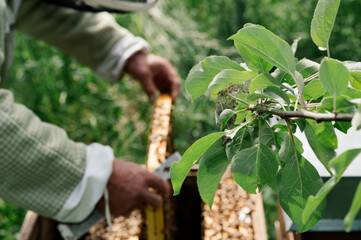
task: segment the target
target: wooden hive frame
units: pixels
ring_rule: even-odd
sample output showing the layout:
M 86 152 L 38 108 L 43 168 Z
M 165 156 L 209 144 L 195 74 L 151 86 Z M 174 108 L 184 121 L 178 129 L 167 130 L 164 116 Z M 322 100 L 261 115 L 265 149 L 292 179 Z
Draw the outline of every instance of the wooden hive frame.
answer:
M 157 209 L 146 209 L 142 227 L 140 239 L 153 240 L 193 240 L 210 240 L 205 237 L 204 221 L 202 213 L 204 208 L 198 192 L 196 180 L 197 169 L 196 167 L 191 170 L 182 188 L 180 196 L 175 197 L 171 194 L 165 198 L 163 206 Z M 149 138 L 147 161 L 146 167 L 150 172 L 159 167 L 169 154 L 173 153 L 172 144 L 172 140 L 169 136 L 171 131 L 171 119 L 172 99 L 167 95 L 161 95 L 156 101 L 151 126 L 151 132 Z M 55 229 L 56 221 L 39 216 L 31 211 L 28 211 L 20 233 L 19 240 L 51 240 L 60 239 Z M 248 195 L 250 199 L 254 202 L 254 208 L 251 213 L 252 217 L 253 240 L 266 240 L 267 236 L 263 205 L 261 193 L 256 195 Z

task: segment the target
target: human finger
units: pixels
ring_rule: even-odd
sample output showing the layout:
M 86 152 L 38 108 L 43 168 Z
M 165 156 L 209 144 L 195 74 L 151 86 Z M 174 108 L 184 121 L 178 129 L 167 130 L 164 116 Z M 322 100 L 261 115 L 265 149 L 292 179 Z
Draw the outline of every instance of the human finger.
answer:
M 143 197 L 143 199 L 147 206 L 148 205 L 149 205 L 153 207 L 157 207 L 161 205 L 162 201 L 162 197 L 158 194 L 155 193 L 155 192 L 147 190 L 144 190 Z
M 175 79 L 172 83 L 170 95 L 171 95 L 173 102 L 175 102 L 179 95 L 181 82 L 180 79 L 176 73 L 176 76 L 173 78 Z
M 165 76 L 164 77 L 166 80 L 165 84 L 167 84 L 168 85 L 166 89 L 167 93 L 171 96 L 173 101 L 175 101 L 177 98 L 179 94 L 180 89 L 180 85 L 181 81 L 178 75 L 173 67 L 169 64 L 168 64 L 164 66 L 164 72 Z
M 149 102 L 153 103 L 155 101 L 156 93 L 156 89 L 157 89 L 153 81 L 153 79 L 150 73 L 138 79 L 140 82 L 142 86 L 144 91 L 148 97 L 149 101 Z
M 170 189 L 169 183 L 167 181 L 160 177 L 152 173 L 148 172 L 147 180 L 146 183 L 147 187 L 150 187 L 157 191 L 157 193 L 161 194 L 165 194 L 169 193 Z

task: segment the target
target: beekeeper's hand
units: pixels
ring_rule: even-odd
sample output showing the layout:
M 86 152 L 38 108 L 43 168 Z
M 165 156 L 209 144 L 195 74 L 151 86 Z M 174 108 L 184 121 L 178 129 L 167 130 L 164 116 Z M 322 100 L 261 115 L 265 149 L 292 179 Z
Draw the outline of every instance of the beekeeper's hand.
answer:
M 161 57 L 154 55 L 141 52 L 137 52 L 127 60 L 124 70 L 135 79 L 137 79 L 142 85 L 144 90 L 147 95 L 150 102 L 154 101 L 156 97 L 156 92 L 157 88 L 161 93 L 167 93 L 171 96 L 173 101 L 175 101 L 179 94 L 180 86 L 181 81 L 178 75 L 170 63 L 165 59 Z
M 113 162 L 113 170 L 107 184 L 107 188 L 109 195 L 109 205 L 112 216 L 127 215 L 133 210 L 143 208 L 147 206 L 157 207 L 162 203 L 162 199 L 160 195 L 166 194 L 170 191 L 170 187 L 167 181 L 160 177 L 146 170 L 137 164 L 131 162 L 121 161 L 116 158 Z M 97 208 L 104 211 L 104 199 L 102 199 L 97 203 Z

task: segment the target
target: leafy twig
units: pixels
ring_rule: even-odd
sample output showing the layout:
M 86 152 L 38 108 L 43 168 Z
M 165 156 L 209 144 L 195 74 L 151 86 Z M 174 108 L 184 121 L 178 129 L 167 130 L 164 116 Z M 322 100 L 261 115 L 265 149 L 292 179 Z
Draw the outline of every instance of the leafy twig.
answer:
M 296 111 L 284 111 L 268 107 L 256 105 L 251 105 L 247 108 L 251 111 L 254 111 L 260 115 L 264 113 L 267 113 L 276 115 L 284 119 L 301 118 L 315 119 L 317 122 L 328 121 L 351 121 L 353 117 L 353 114 L 344 114 L 340 113 L 336 114 L 328 113 L 319 113 L 307 111 L 303 109 Z

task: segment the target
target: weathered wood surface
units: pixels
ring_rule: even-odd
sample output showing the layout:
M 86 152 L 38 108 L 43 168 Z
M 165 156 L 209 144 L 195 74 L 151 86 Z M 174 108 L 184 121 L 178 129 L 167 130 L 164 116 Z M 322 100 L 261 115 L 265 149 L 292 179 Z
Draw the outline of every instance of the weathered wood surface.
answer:
M 54 220 L 40 216 L 32 211 L 28 211 L 27 213 L 24 221 L 19 235 L 18 240 L 54 240 L 59 239 L 58 232 L 57 234 L 56 227 L 56 223 Z
M 212 212 L 206 204 L 201 203 L 200 199 L 196 201 L 199 197 L 196 182 L 196 177 L 197 169 L 193 168 L 186 182 L 188 187 L 183 188 L 184 194 L 188 197 L 190 201 L 180 198 L 176 198 L 170 195 L 165 202 L 165 226 L 163 226 L 165 235 L 152 239 L 161 240 L 195 239 L 204 240 L 267 240 L 266 228 L 262 198 L 261 194 L 253 195 L 248 194 L 233 181 L 231 174 L 228 171 L 223 178 L 215 197 Z M 163 96 L 160 101 L 156 101 L 149 140 L 148 153 L 147 168 L 151 171 L 159 167 L 169 154 L 174 151 L 169 149 L 170 115 L 172 105 L 170 99 L 166 99 L 164 104 Z M 90 229 L 89 234 L 84 238 L 87 240 L 151 240 L 144 229 L 148 229 L 149 225 L 140 211 L 136 210 L 131 213 L 128 217 L 119 217 L 112 220 L 112 227 L 115 233 L 110 233 L 106 222 L 102 221 Z M 23 225 L 22 236 L 29 235 L 27 232 L 35 232 L 39 237 L 39 231 L 45 226 L 37 221 L 38 216 L 35 214 L 28 217 L 27 223 Z M 24 237 L 19 240 L 28 240 L 42 239 L 53 240 L 53 238 L 26 238 Z M 190 229 L 189 222 L 194 228 L 195 226 L 200 229 L 196 231 Z M 281 240 L 291 240 L 290 235 L 289 237 Z M 193 213 L 192 217 L 187 216 Z M 189 210 L 191 206 L 192 211 Z
M 19 240 L 32 240 L 36 239 L 37 234 L 38 230 L 37 224 L 39 217 L 37 214 L 31 211 L 27 211 L 27 213 L 25 217 L 24 222 L 21 229 L 19 237 Z
M 154 105 L 154 109 L 152 121 L 151 126 L 151 132 L 149 138 L 149 142 L 147 158 L 146 167 L 149 171 L 153 171 L 159 167 L 165 160 L 167 155 L 167 140 L 170 129 L 170 124 L 172 104 L 172 100 L 170 96 L 165 94 L 158 97 Z
M 233 179 L 229 170 L 227 170 L 221 181 L 220 186 L 216 193 L 211 212 L 206 204 L 203 209 L 204 223 L 204 240 L 268 240 L 265 222 L 262 198 L 261 194 L 253 195 L 249 194 L 236 184 Z
M 165 235 L 169 235 L 169 228 L 165 229 L 164 212 L 163 205 L 158 208 L 153 208 L 147 207 L 145 211 L 145 225 L 142 219 L 142 214 L 138 211 L 134 211 L 128 218 L 120 217 L 113 220 L 112 227 L 115 233 L 111 234 L 107 229 L 107 227 L 104 221 L 90 229 L 90 235 L 85 239 L 106 239 L 110 240 L 117 239 L 127 239 L 134 240 L 138 239 L 157 240 L 162 240 L 167 239 Z M 165 160 L 170 151 L 167 151 L 168 139 L 170 128 L 172 104 L 172 100 L 170 96 L 162 93 L 155 101 L 150 133 L 146 165 L 147 170 L 153 171 L 159 167 Z
M 255 194 L 257 195 L 248 194 L 255 204 L 254 203 L 254 208 L 252 212 L 252 225 L 254 233 L 254 239 L 257 240 L 266 240 L 268 239 L 266 225 L 264 211 L 262 195 L 261 193 Z
M 151 126 L 151 132 L 149 138 L 149 143 L 146 166 L 147 170 L 152 171 L 156 170 L 164 162 L 166 158 L 167 148 L 167 138 L 168 138 L 170 122 L 172 106 L 172 100 L 170 96 L 165 94 L 161 94 L 157 99 L 154 106 L 154 111 Z M 163 205 L 156 208 L 146 207 L 145 212 L 146 222 L 147 240 L 164 240 L 165 238 L 164 212 Z

